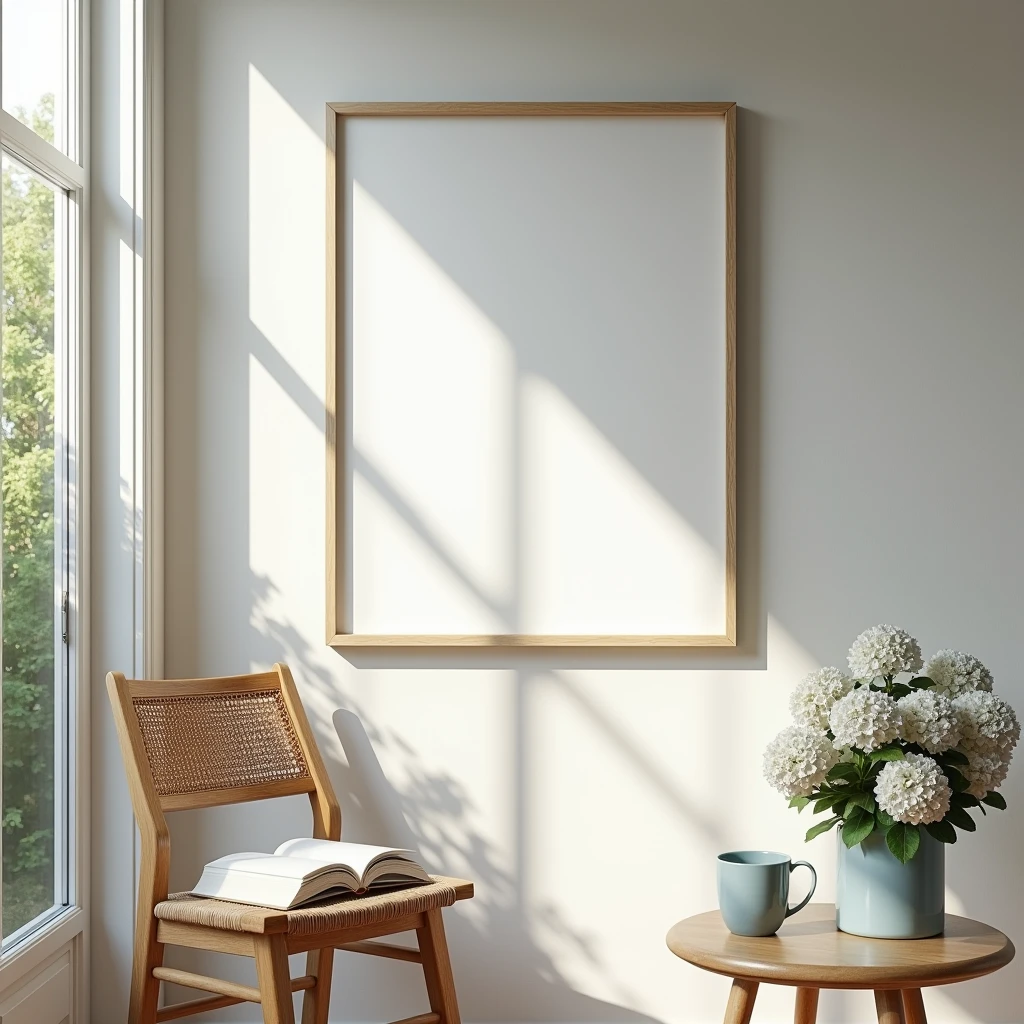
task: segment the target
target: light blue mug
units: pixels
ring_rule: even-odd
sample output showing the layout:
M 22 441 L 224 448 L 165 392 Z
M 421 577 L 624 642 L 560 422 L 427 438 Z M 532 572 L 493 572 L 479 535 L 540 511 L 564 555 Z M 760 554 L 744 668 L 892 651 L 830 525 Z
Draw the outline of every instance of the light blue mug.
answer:
M 717 875 L 719 902 L 723 920 L 732 933 L 748 936 L 770 936 L 776 933 L 786 918 L 804 908 L 813 896 L 817 882 L 815 868 L 806 861 L 793 862 L 786 854 L 764 851 L 734 851 L 718 855 Z M 788 906 L 790 874 L 798 866 L 808 867 L 812 876 L 811 887 L 805 898 L 792 908 Z

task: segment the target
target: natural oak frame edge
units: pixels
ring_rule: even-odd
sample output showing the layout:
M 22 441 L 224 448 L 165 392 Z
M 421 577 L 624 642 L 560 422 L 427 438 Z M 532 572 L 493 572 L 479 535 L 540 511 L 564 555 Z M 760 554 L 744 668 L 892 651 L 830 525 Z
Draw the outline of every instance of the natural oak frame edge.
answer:
M 329 102 L 326 111 L 326 426 L 326 643 L 333 648 L 441 648 L 464 647 L 515 648 L 687 648 L 736 647 L 737 638 L 736 389 L 736 104 L 732 102 L 432 102 Z M 611 634 L 350 634 L 342 631 L 342 608 L 338 596 L 339 512 L 338 491 L 338 398 L 342 384 L 343 363 L 339 358 L 338 296 L 342 294 L 344 268 L 337 254 L 341 206 L 338 201 L 338 167 L 343 136 L 341 121 L 348 117 L 422 117 L 648 116 L 723 117 L 725 126 L 725 201 L 726 255 L 725 275 L 726 411 L 726 564 L 725 633 L 709 635 Z

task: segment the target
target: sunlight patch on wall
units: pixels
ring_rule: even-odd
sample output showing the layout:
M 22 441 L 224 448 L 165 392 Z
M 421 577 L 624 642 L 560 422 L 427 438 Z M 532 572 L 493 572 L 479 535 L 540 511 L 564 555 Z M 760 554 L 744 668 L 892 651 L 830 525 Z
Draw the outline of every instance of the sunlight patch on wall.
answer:
M 323 555 L 318 561 L 309 557 L 310 546 L 323 545 L 322 537 L 296 528 L 312 505 L 323 506 L 323 483 L 319 461 L 296 457 L 296 450 L 316 452 L 323 443 L 321 434 L 257 357 L 251 353 L 248 362 L 248 502 L 240 496 L 240 506 L 248 511 L 249 564 L 253 601 L 252 620 L 265 633 L 273 633 L 273 623 L 283 623 L 300 616 L 316 619 L 323 615 Z
M 518 902 L 516 888 L 517 819 L 510 809 L 517 807 L 517 734 L 511 726 L 517 715 L 517 674 L 508 670 L 423 670 L 384 671 L 362 670 L 354 682 L 357 704 L 371 735 L 372 747 L 351 745 L 345 751 L 346 763 L 367 786 L 376 820 L 365 834 L 352 833 L 353 839 L 413 846 L 420 853 L 431 871 L 476 881 L 476 898 L 460 904 L 458 914 L 483 941 L 494 941 L 502 915 L 510 914 Z M 461 719 L 474 722 L 473 730 L 451 729 L 453 707 Z
M 524 562 L 523 627 L 526 632 L 666 633 L 721 634 L 725 626 L 725 577 L 723 557 L 680 516 L 595 426 L 549 381 L 533 374 L 524 376 L 522 385 L 523 467 Z
M 512 495 L 514 362 L 507 340 L 380 204 L 355 181 L 352 194 L 353 306 L 353 442 L 356 453 L 379 475 L 431 539 L 485 597 L 491 608 L 508 605 L 512 584 Z M 412 552 L 398 516 L 384 512 L 364 480 L 353 489 L 355 631 L 367 632 L 421 632 L 510 631 L 483 606 L 467 618 L 464 602 L 453 602 L 448 581 L 424 574 L 437 558 Z
M 120 0 L 118 24 L 119 37 L 118 48 L 118 81 L 119 89 L 118 116 L 119 144 L 118 151 L 119 193 L 130 209 L 136 209 L 136 197 L 141 205 L 142 193 L 141 186 L 136 191 L 135 148 L 136 114 L 135 108 L 136 86 L 136 14 L 135 10 L 136 0 Z
M 358 473 L 352 496 L 353 576 L 353 627 L 354 632 L 723 633 L 725 592 L 723 555 L 699 535 L 552 383 L 536 374 L 518 378 L 510 341 L 358 180 L 352 184 L 352 453 Z M 457 576 L 469 585 L 460 596 Z
M 119 349 L 118 371 L 119 375 L 119 436 L 123 439 L 119 451 L 119 475 L 122 480 L 134 481 L 136 472 L 134 447 L 131 441 L 135 431 L 135 346 L 136 342 L 135 285 L 138 258 L 127 243 L 121 238 L 118 248 L 118 303 Z M 133 535 L 130 542 L 134 546 L 135 541 Z
M 323 402 L 323 340 L 325 328 L 325 165 L 324 143 L 253 65 L 249 66 L 248 226 L 249 230 L 249 315 L 252 322 L 318 399 Z
M 360 529 L 361 542 L 353 550 L 354 604 L 357 611 L 356 624 L 360 630 L 371 632 L 454 632 L 506 633 L 503 619 L 478 597 L 440 556 L 436 546 L 426 541 L 360 473 L 353 477 L 353 503 Z
M 814 861 L 820 876 L 817 900 L 834 897 L 834 835 L 805 846 L 806 817 L 792 812 L 761 778 L 762 748 L 790 719 L 786 700 L 793 683 L 819 664 L 775 619 L 768 620 L 768 669 L 617 670 L 565 669 L 538 673 L 524 692 L 525 747 L 522 887 L 533 939 L 575 988 L 593 997 L 626 1004 L 662 1019 L 675 1019 L 679 1007 L 647 993 L 671 992 L 681 981 L 680 964 L 664 951 L 664 934 L 673 921 L 717 905 L 715 857 L 721 850 L 756 847 L 782 850 Z M 792 1015 L 792 993 L 782 989 L 759 994 L 759 1009 L 766 1020 Z M 721 1014 L 721 995 L 701 990 L 689 1008 L 691 1019 L 714 1019 Z M 638 899 L 649 878 L 657 878 L 659 899 Z

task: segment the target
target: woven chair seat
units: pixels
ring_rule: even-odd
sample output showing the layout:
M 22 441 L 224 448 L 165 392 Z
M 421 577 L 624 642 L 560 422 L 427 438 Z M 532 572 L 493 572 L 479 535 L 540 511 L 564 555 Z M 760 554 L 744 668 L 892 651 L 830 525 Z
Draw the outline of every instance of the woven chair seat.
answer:
M 471 898 L 474 884 L 465 880 L 431 875 L 431 883 L 366 895 L 348 894 L 330 898 L 287 911 L 200 897 L 187 892 L 170 894 L 167 900 L 156 904 L 154 914 L 158 920 L 253 934 L 284 932 L 294 935 L 317 935 L 347 928 L 375 925 L 433 909 L 450 906 L 460 899 Z

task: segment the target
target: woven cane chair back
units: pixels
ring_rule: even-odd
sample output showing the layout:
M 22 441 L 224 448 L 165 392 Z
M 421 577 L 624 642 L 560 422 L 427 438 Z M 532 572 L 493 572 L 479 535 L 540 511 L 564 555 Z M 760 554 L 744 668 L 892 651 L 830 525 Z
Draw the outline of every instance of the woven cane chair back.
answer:
M 139 772 L 149 777 L 152 787 L 146 786 L 163 811 L 212 806 L 317 791 L 317 778 L 323 779 L 322 766 L 291 681 L 276 671 L 254 675 L 202 680 L 149 681 L 117 679 L 123 710 L 138 741 L 135 745 Z

